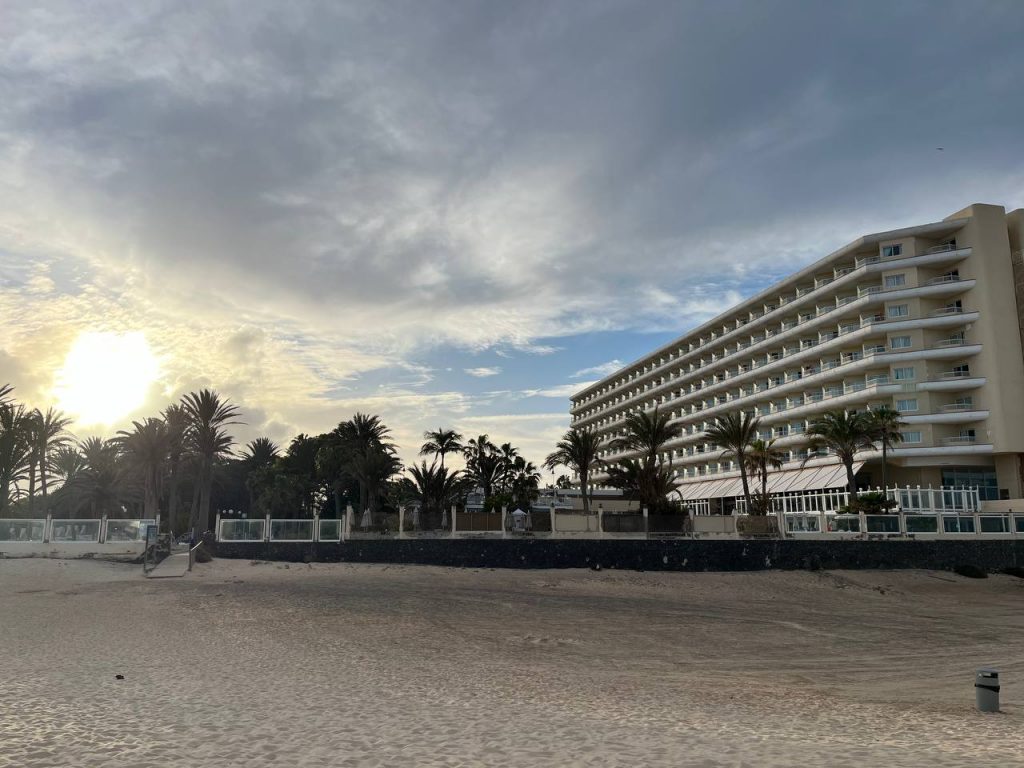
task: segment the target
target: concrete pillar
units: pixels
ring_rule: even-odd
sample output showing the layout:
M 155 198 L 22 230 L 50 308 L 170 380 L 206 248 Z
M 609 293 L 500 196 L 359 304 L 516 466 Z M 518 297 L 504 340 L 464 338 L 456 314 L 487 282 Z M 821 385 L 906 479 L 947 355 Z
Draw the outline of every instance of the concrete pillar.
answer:
M 501 534 L 502 538 L 506 538 L 507 505 L 503 505 L 500 512 L 501 528 Z
M 553 535 L 556 531 L 555 519 L 556 515 L 555 510 L 555 505 L 553 502 L 550 506 L 550 524 L 551 532 Z
M 98 536 L 98 543 L 104 543 L 106 540 L 106 535 L 107 523 L 108 519 L 106 515 L 103 515 L 100 521 Z
M 312 528 L 313 528 L 311 537 L 314 542 L 319 541 L 319 515 L 315 513 L 313 519 Z
M 353 508 L 351 504 L 348 504 L 345 511 L 345 515 L 343 523 L 343 527 L 342 540 L 344 541 L 350 538 L 351 532 L 351 521 L 353 513 Z
M 45 519 L 43 534 L 43 543 L 49 543 L 51 538 L 52 530 L 52 515 L 48 513 Z
M 600 502 L 598 505 L 598 532 L 600 537 L 604 537 L 603 518 L 603 506 Z
M 456 506 L 454 503 L 451 507 L 451 535 L 454 537 L 457 532 L 457 527 Z
M 398 533 L 398 538 L 400 539 L 404 538 L 404 528 L 405 508 L 405 504 L 398 506 L 398 514 L 399 520 L 398 524 L 399 528 Z
M 215 541 L 220 541 L 220 532 L 221 514 L 219 510 L 216 514 L 215 520 L 214 537 Z M 159 532 L 159 519 L 157 529 Z
M 265 517 L 265 541 L 270 541 L 271 537 L 271 517 L 269 513 Z
M 643 521 L 643 525 L 645 538 L 649 536 L 649 511 L 647 507 L 642 507 Z

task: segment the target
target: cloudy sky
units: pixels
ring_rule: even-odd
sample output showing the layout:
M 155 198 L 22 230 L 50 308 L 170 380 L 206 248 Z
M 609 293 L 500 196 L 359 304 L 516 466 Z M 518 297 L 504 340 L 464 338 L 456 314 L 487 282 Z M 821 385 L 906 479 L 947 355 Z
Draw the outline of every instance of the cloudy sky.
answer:
M 538 463 L 567 425 L 568 394 L 780 277 L 864 233 L 939 219 L 975 201 L 1024 206 L 1024 2 L 664 2 L 432 0 L 356 2 L 61 2 L 5 0 L 0 11 L 0 378 L 35 406 L 56 403 L 78 413 L 77 434 L 108 433 L 193 388 L 212 385 L 244 409 L 240 439 L 325 431 L 357 410 L 378 413 L 392 426 L 409 461 L 423 429 L 443 425 L 515 442 Z M 102 388 L 107 408 L 86 401 Z

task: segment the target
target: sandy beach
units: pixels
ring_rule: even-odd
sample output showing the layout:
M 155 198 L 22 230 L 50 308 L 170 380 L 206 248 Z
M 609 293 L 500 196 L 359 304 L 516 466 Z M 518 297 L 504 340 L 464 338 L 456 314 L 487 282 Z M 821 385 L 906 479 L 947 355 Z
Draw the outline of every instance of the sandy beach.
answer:
M 976 581 L 941 572 L 862 572 L 686 574 L 571 571 L 502 571 L 373 565 L 305 565 L 215 560 L 182 579 L 144 580 L 139 567 L 92 561 L 0 560 L 0 766 L 643 766 L 1010 766 L 1024 761 L 1024 581 L 1003 575 Z M 985 715 L 974 712 L 973 671 L 985 664 L 1003 672 L 1002 714 Z

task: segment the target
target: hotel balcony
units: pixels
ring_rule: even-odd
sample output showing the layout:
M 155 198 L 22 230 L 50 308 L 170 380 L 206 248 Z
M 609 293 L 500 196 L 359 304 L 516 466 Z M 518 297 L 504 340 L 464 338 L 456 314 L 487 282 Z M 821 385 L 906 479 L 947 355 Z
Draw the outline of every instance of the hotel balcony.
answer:
M 642 372 L 633 371 L 614 384 L 605 384 L 577 401 L 573 410 L 577 411 L 589 404 L 608 399 L 642 379 L 663 371 L 670 366 L 708 354 L 712 341 L 723 343 L 741 333 L 757 333 L 755 326 L 776 322 L 781 326 L 784 320 L 783 313 L 789 312 L 829 291 L 835 293 L 847 286 L 855 287 L 868 274 L 904 267 L 933 267 L 950 265 L 968 258 L 971 252 L 969 247 L 942 246 L 919 253 L 892 257 L 874 256 L 863 257 L 857 260 L 852 271 L 842 267 L 834 268 L 840 276 L 816 280 L 815 288 L 797 286 L 791 296 L 786 294 L 787 302 L 765 303 L 763 311 L 749 311 L 748 319 L 738 318 L 722 321 L 721 330 L 701 331 L 700 339 L 680 342 L 680 349 L 659 354 L 656 362 L 642 366 Z M 865 289 L 865 293 L 857 299 L 877 299 L 883 296 L 898 298 L 901 291 L 908 291 L 917 296 L 928 290 L 954 290 L 965 291 L 973 287 L 973 281 L 950 278 L 929 280 L 923 285 L 891 291 Z M 815 314 L 820 317 L 833 311 L 838 307 L 816 306 Z M 762 336 L 763 341 L 773 336 Z

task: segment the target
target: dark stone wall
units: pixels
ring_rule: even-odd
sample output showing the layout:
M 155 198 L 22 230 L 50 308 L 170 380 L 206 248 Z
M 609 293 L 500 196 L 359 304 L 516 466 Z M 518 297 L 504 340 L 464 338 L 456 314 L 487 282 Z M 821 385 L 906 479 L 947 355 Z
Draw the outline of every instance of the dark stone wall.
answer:
M 1024 565 L 1024 539 L 1008 540 L 847 541 L 782 540 L 737 540 L 703 541 L 698 540 L 526 539 L 427 539 L 355 540 L 343 543 L 303 543 L 287 542 L 245 543 L 217 542 L 214 547 L 217 557 L 298 562 L 363 562 L 417 564 L 460 567 L 510 568 L 605 568 L 658 571 L 742 571 L 772 569 L 816 569 L 913 568 L 947 570 L 966 563 L 991 570 Z

